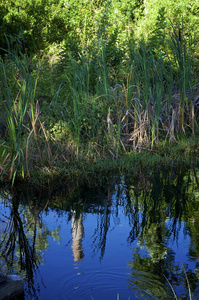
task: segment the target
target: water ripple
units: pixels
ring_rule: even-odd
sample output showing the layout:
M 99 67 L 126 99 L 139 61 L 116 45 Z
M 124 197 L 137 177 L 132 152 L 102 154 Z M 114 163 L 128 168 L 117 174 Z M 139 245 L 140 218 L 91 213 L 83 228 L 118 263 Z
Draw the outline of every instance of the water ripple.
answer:
M 122 270 L 113 270 L 106 270 L 102 272 L 96 271 L 91 271 L 83 273 L 79 275 L 73 275 L 68 277 L 64 282 L 62 278 L 62 288 L 63 292 L 62 299 L 73 300 L 77 300 L 92 299 L 96 300 L 107 299 L 112 300 L 110 299 L 116 300 L 119 293 L 121 299 L 134 299 L 134 291 L 128 291 L 128 287 L 127 278 L 122 275 Z

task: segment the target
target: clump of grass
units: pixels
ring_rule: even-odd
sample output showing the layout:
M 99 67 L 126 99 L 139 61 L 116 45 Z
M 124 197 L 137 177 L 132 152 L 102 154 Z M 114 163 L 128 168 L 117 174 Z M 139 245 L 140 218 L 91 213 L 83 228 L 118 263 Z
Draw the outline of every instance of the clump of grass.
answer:
M 57 86 L 54 97 L 43 98 L 44 94 L 36 93 L 38 74 L 29 73 L 31 61 L 27 54 L 21 53 L 19 49 L 16 53 L 8 52 L 8 59 L 1 60 L 1 75 L 4 86 L 1 90 L 1 111 L 6 113 L 6 119 L 8 130 L 8 137 L 4 143 L 3 164 L 7 168 L 10 163 L 10 180 L 14 181 L 18 171 L 23 177 L 25 168 L 39 167 L 53 166 L 56 170 L 84 159 L 88 163 L 107 158 L 119 160 L 120 156 L 132 151 L 139 152 L 148 149 L 155 150 L 159 144 L 164 147 L 172 142 L 177 143 L 183 135 L 194 135 L 197 131 L 195 112 L 197 108 L 197 83 L 193 89 L 192 59 L 189 46 L 183 39 L 179 42 L 177 34 L 173 27 L 172 35 L 164 38 L 164 52 L 159 53 L 142 42 L 135 46 L 129 41 L 125 56 L 121 57 L 116 68 L 111 62 L 107 49 L 109 42 L 100 38 L 92 48 L 86 46 L 73 56 L 65 49 L 61 54 L 62 60 L 54 69 L 60 76 L 50 89 L 51 93 Z M 40 103 L 42 115 L 40 120 L 36 97 L 41 99 Z M 31 157 L 27 154 L 30 149 L 34 155 Z M 42 147 L 39 140 L 42 135 L 43 141 Z M 26 149 L 26 160 L 24 156 L 24 144 Z M 43 162 L 38 165 L 38 159 Z M 24 136 L 24 127 L 27 132 Z M 36 132 L 37 125 L 40 129 Z M 29 118 L 29 125 L 26 118 Z M 31 140 L 34 135 L 34 141 Z
M 28 166 L 27 155 L 28 157 L 28 145 L 32 132 L 34 135 L 34 140 L 36 145 L 37 132 L 36 134 L 36 124 L 39 114 L 38 103 L 36 106 L 35 96 L 39 71 L 38 68 L 35 76 L 33 76 L 31 71 L 32 63 L 32 59 L 27 54 L 22 52 L 20 45 L 20 40 L 18 40 L 16 47 L 7 51 L 5 59 L 0 58 L 0 73 L 2 85 L 0 92 L 0 103 L 1 113 L 3 116 L 7 126 L 7 134 L 1 145 L 2 151 L 1 155 L 2 157 L 2 171 L 5 172 L 9 169 L 9 180 L 13 185 L 17 174 L 23 176 L 24 178 L 26 165 Z M 44 127 L 40 121 L 40 125 L 45 135 Z M 9 40 L 7 37 L 8 45 L 9 46 Z
M 2 86 L 0 98 L 2 110 L 5 115 L 8 136 L 3 155 L 10 160 L 10 171 L 9 178 L 13 184 L 17 173 L 20 168 L 22 176 L 24 176 L 24 158 L 23 141 L 24 121 L 27 114 L 28 108 L 30 108 L 30 112 L 33 128 L 35 124 L 34 115 L 34 98 L 36 86 L 36 80 L 33 79 L 30 72 L 30 60 L 26 54 L 23 54 L 18 48 L 18 51 L 8 52 L 8 59 L 6 60 L 0 59 L 0 70 Z
M 66 75 L 69 85 L 72 100 L 74 131 L 77 141 L 77 152 L 79 152 L 80 146 L 82 139 L 82 121 L 85 115 L 87 104 L 86 99 L 91 98 L 99 97 L 104 106 L 103 110 L 106 111 L 106 128 L 103 128 L 106 144 L 103 144 L 110 155 L 116 158 L 122 153 L 126 153 L 127 151 L 145 148 L 152 148 L 162 139 L 171 141 L 176 141 L 181 132 L 185 133 L 191 129 L 193 135 L 195 122 L 194 115 L 194 111 L 195 107 L 194 98 L 191 92 L 191 87 L 193 82 L 192 75 L 192 61 L 189 47 L 182 38 L 180 42 L 174 28 L 171 37 L 165 37 L 165 52 L 158 54 L 141 42 L 138 47 L 129 44 L 128 56 L 121 64 L 121 75 L 126 74 L 126 78 L 118 76 L 116 86 L 111 86 L 115 81 L 113 78 L 113 73 L 108 63 L 106 53 L 106 45 L 103 40 L 92 51 L 89 49 L 83 49 L 78 58 L 73 58 L 70 54 L 67 63 Z M 101 119 L 101 127 L 104 126 L 104 120 Z

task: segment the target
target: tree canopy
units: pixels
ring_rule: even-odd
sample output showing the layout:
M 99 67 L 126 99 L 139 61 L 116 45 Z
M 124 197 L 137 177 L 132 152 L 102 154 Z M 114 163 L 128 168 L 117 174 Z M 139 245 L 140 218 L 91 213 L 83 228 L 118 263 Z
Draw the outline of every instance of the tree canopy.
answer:
M 171 0 L 167 0 L 163 2 L 159 0 L 126 0 L 122 1 L 118 0 L 109 0 L 105 1 L 89 0 L 80 1 L 74 0 L 0 0 L 0 38 L 1 48 L 6 48 L 6 42 L 5 35 L 19 35 L 25 42 L 26 46 L 32 54 L 40 50 L 44 50 L 54 43 L 70 43 L 71 40 L 84 46 L 89 44 L 103 35 L 118 46 L 122 47 L 130 39 L 141 39 L 154 42 L 157 36 L 166 34 L 171 28 L 171 23 L 180 28 L 186 36 L 189 32 L 197 41 L 199 38 L 198 28 L 199 22 L 198 16 L 199 12 L 199 1 L 191 0 L 183 0 L 177 1 Z

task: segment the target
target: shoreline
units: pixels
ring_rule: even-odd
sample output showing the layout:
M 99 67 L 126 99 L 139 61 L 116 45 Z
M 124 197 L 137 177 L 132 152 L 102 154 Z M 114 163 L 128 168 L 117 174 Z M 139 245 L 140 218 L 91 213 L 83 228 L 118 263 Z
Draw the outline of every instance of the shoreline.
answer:
M 29 170 L 30 177 L 25 173 L 24 180 L 21 176 L 17 176 L 15 180 L 14 186 L 18 184 L 26 184 L 44 186 L 57 181 L 67 181 L 68 183 L 80 180 L 86 180 L 90 178 L 96 179 L 105 177 L 110 174 L 119 174 L 123 173 L 126 174 L 130 173 L 136 176 L 140 173 L 149 174 L 153 171 L 159 171 L 169 167 L 175 167 L 181 165 L 188 167 L 192 166 L 197 167 L 199 164 L 199 136 L 195 136 L 184 140 L 182 140 L 175 144 L 166 145 L 162 148 L 161 144 L 153 149 L 139 149 L 139 151 L 133 151 L 119 156 L 117 159 L 112 157 L 99 158 L 92 161 L 90 160 L 86 161 L 85 157 L 80 157 L 75 160 L 65 164 L 58 168 L 55 164 L 50 166 L 44 166 L 39 169 Z M 8 174 L 4 174 L 0 176 L 0 184 L 10 184 L 8 178 Z

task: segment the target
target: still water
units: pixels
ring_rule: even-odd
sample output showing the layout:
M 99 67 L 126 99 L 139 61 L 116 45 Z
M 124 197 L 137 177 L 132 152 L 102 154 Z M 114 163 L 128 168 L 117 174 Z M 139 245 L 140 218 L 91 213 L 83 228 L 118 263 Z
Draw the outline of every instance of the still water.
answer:
M 5 188 L 1 190 L 0 203 L 0 232 L 1 236 L 0 253 L 0 273 L 9 274 L 19 274 L 25 281 L 25 299 L 66 299 L 71 300 L 98 299 L 175 299 L 175 293 L 178 299 L 199 299 L 199 169 L 188 169 L 178 167 L 159 173 L 151 172 L 150 176 L 139 175 L 139 176 L 122 175 L 101 181 L 92 181 L 82 184 L 63 183 L 61 188 L 52 185 L 43 190 L 29 187 L 16 189 L 11 192 Z

